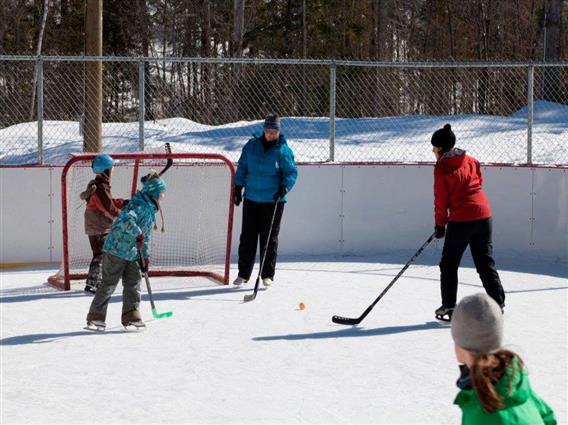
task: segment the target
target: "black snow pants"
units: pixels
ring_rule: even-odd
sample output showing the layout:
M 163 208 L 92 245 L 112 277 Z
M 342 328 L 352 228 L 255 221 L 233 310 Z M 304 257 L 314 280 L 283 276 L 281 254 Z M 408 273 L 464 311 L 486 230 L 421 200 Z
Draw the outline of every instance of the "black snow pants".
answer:
M 269 231 L 273 213 L 274 213 L 275 203 L 258 203 L 245 199 L 243 205 L 242 227 L 238 252 L 239 257 L 238 262 L 239 276 L 247 280 L 250 279 L 254 266 L 258 242 L 260 237 L 260 261 L 262 261 L 263 251 L 267 241 Z M 265 262 L 262 271 L 261 278 L 274 278 L 277 257 L 278 239 L 283 212 L 285 203 L 279 202 L 276 208 L 276 212 L 270 238 L 267 249 Z
M 101 235 L 88 235 L 91 248 L 93 255 L 89 268 L 86 284 L 96 289 L 100 284 L 102 280 L 102 270 L 103 248 L 107 235 L 106 233 Z
M 440 265 L 442 305 L 448 308 L 453 308 L 456 304 L 458 281 L 458 269 L 465 250 L 469 244 L 475 266 L 487 294 L 495 300 L 500 306 L 504 306 L 505 294 L 493 259 L 492 234 L 492 218 L 464 222 L 448 222 Z

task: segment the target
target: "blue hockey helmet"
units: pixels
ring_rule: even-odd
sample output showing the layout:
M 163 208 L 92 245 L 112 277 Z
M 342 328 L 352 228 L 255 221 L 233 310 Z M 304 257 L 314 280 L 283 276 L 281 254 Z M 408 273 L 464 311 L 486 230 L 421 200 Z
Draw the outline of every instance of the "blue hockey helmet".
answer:
M 97 174 L 102 173 L 106 170 L 112 168 L 113 166 L 113 160 L 111 156 L 105 153 L 104 153 L 95 157 L 92 162 L 92 166 L 93 172 Z

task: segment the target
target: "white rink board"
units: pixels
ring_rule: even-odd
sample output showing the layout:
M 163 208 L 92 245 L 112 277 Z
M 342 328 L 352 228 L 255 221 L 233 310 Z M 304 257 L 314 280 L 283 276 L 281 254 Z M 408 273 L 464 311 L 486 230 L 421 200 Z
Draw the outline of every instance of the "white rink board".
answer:
M 300 165 L 297 185 L 290 194 L 282 222 L 279 247 L 279 255 L 322 255 L 333 254 L 364 255 L 389 252 L 393 250 L 417 249 L 433 230 L 433 166 L 423 165 L 333 165 Z M 484 171 L 484 186 L 493 210 L 494 220 L 494 241 L 496 257 L 505 255 L 538 256 L 568 262 L 568 169 L 485 166 Z M 61 168 L 38 167 L 34 168 L 0 168 L 1 186 L 1 244 L 0 263 L 60 261 L 62 251 L 60 181 Z M 236 259 L 241 223 L 241 207 L 235 209 L 233 232 L 232 255 Z M 187 208 L 180 199 L 177 206 L 175 197 L 168 197 L 167 208 Z M 48 249 L 52 241 L 54 250 Z
M 535 219 L 533 228 L 534 240 L 532 247 L 535 252 L 545 252 L 547 256 L 560 261 L 566 261 L 568 254 L 568 170 L 561 174 L 560 179 L 552 169 L 536 169 L 534 175 L 534 215 Z
M 0 263 L 31 262 L 43 262 L 60 259 L 62 242 L 61 225 L 53 226 L 52 215 L 57 223 L 61 223 L 61 203 L 60 196 L 55 197 L 51 189 L 55 184 L 58 188 L 57 193 L 59 194 L 60 180 L 60 167 L 53 169 L 49 167 L 5 168 L 0 168 L 0 220 L 1 224 L 0 233 Z M 51 255 L 52 241 L 58 248 L 57 252 Z

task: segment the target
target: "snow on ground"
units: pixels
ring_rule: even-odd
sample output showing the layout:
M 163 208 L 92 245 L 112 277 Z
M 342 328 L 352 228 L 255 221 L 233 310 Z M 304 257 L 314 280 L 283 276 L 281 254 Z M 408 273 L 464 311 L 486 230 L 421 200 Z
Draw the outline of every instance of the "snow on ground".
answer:
M 336 118 L 335 161 L 350 162 L 376 161 L 405 162 L 427 162 L 433 160 L 430 139 L 432 132 L 449 122 L 457 135 L 457 145 L 465 149 L 484 163 L 504 163 L 521 164 L 527 162 L 527 108 L 525 107 L 508 116 L 482 115 L 455 115 L 441 116 L 411 115 L 377 118 Z M 170 118 L 145 122 L 144 139 L 145 151 L 162 151 L 165 142 L 170 142 L 174 152 L 211 152 L 223 154 L 233 161 L 237 160 L 243 146 L 253 133 L 262 130 L 262 121 L 242 121 L 216 126 L 205 125 L 183 118 Z M 537 100 L 534 105 L 532 161 L 537 164 L 568 164 L 568 105 Z M 329 117 L 282 117 L 282 132 L 286 135 L 299 163 L 329 161 Z M 69 153 L 81 153 L 83 140 L 78 122 L 45 120 L 43 129 L 44 164 L 64 164 L 68 159 Z M 13 164 L 31 164 L 37 162 L 37 124 L 31 121 L 0 129 L 0 165 Z M 102 132 L 103 150 L 110 152 L 134 152 L 139 150 L 139 122 L 125 123 L 103 123 Z
M 56 269 L 36 268 L 2 272 L 0 289 L 1 327 L 1 423 L 341 423 L 454 424 L 460 421 L 459 409 L 452 404 L 457 389 L 454 384 L 458 374 L 449 327 L 433 319 L 433 310 L 440 305 L 437 253 L 429 248 L 417 265 L 413 264 L 358 327 L 348 327 L 331 323 L 332 314 L 358 316 L 398 272 L 412 253 L 368 258 L 287 258 L 280 262 L 274 286 L 260 293 L 254 302 L 243 304 L 243 296 L 251 291 L 252 283 L 243 288 L 219 286 L 203 278 L 156 278 L 152 280 L 158 311 L 173 310 L 173 318 L 152 321 L 148 300 L 144 294 L 142 310 L 149 328 L 141 333 L 127 333 L 120 327 L 120 287 L 109 306 L 107 333 L 97 334 L 82 329 L 91 298 L 78 282 L 70 292 L 62 292 L 45 285 L 46 279 Z M 565 263 L 518 263 L 498 263 L 507 295 L 505 319 L 506 345 L 520 354 L 528 366 L 533 387 L 554 409 L 560 423 L 567 423 L 568 357 L 567 339 L 568 273 Z M 469 259 L 460 272 L 459 297 L 483 290 Z M 304 312 L 298 309 L 299 301 L 307 304 Z

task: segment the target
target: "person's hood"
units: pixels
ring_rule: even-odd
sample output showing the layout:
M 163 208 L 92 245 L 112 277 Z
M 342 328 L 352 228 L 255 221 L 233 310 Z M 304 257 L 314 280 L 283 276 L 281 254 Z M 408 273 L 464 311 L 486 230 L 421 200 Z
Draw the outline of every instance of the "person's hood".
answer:
M 510 407 L 522 404 L 526 402 L 530 396 L 531 392 L 529 381 L 526 372 L 522 367 L 518 359 L 514 358 L 508 367 L 504 375 L 497 384 L 495 388 L 498 394 L 502 397 L 505 407 Z M 472 398 L 476 397 L 475 390 L 471 389 L 461 390 L 457 396 L 454 403 L 461 406 L 470 402 Z
M 460 168 L 462 165 L 466 157 L 466 151 L 458 148 L 455 148 L 443 154 L 441 158 L 437 161 L 436 166 L 440 168 L 444 173 L 448 174 Z

